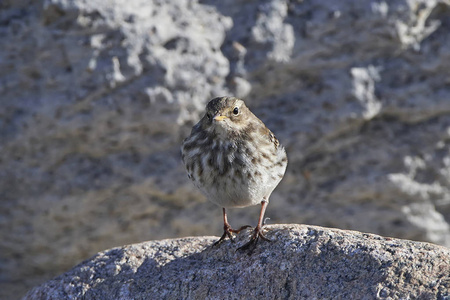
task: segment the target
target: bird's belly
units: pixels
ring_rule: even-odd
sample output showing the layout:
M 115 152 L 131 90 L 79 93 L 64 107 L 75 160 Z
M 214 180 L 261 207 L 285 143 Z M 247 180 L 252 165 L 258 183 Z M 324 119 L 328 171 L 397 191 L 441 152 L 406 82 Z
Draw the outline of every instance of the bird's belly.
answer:
M 260 166 L 249 163 L 239 165 L 239 172 L 236 168 L 230 167 L 227 173 L 221 175 L 214 167 L 205 169 L 205 176 L 201 176 L 200 180 L 196 180 L 196 184 L 200 189 L 208 198 L 212 202 L 222 207 L 243 207 L 260 204 L 263 200 L 268 201 L 270 195 L 278 184 L 282 177 L 272 175 L 281 173 L 281 170 L 277 171 L 275 166 L 268 167 L 260 164 Z M 284 175 L 284 168 L 282 172 Z
M 286 169 L 287 161 L 284 148 L 280 147 L 276 149 L 276 152 L 267 148 L 257 146 L 253 143 L 247 143 L 239 144 L 223 142 L 213 143 L 211 151 L 206 151 L 202 153 L 199 151 L 193 151 L 185 156 L 185 162 L 189 177 L 193 180 L 195 185 L 207 196 L 209 200 L 218 205 L 224 207 L 242 207 L 259 204 L 262 201 L 268 201 L 271 194 L 282 178 Z
M 222 207 L 244 207 L 248 206 L 255 205 L 261 202 L 263 196 L 258 190 L 258 185 L 253 184 L 245 180 L 240 181 L 238 180 L 232 180 L 236 178 L 228 178 L 223 180 L 222 180 L 220 184 L 212 184 L 200 186 L 200 188 L 210 201 Z

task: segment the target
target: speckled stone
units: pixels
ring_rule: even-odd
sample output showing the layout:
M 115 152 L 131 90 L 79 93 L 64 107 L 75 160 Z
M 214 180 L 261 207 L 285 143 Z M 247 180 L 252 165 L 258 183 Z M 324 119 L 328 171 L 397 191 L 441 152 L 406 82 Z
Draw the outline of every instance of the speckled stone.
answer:
M 194 237 L 145 242 L 112 249 L 101 252 L 65 273 L 29 292 L 24 299 L 28 300 L 49 299 L 238 299 L 246 298 L 261 299 L 445 299 L 450 296 L 450 249 L 432 244 L 382 237 L 377 235 L 312 226 L 290 224 L 267 226 L 268 236 L 273 242 L 260 241 L 253 253 L 235 252 L 236 248 L 248 238 L 248 234 L 241 234 L 234 243 L 228 241 L 217 247 L 211 247 L 217 237 Z

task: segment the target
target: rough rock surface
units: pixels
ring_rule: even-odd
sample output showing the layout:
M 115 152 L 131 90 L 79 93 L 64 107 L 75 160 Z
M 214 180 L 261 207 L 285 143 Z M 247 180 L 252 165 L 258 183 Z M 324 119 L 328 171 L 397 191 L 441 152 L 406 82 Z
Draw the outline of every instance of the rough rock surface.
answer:
M 65 273 L 29 292 L 25 299 L 202 299 L 401 299 L 448 299 L 450 295 L 450 249 L 430 244 L 390 238 L 356 232 L 301 225 L 270 225 L 269 235 L 273 242 L 261 242 L 251 254 L 235 251 L 235 247 L 249 238 L 242 234 L 235 243 L 228 241 L 217 247 L 211 247 L 216 237 L 196 237 L 146 242 L 112 249 L 99 253 Z
M 228 0 L 221 1 L 97 0 L 2 0 L 0 7 L 0 298 L 14 299 L 32 286 L 60 273 L 76 263 L 103 249 L 145 240 L 217 233 L 221 231 L 221 210 L 206 201 L 187 179 L 179 158 L 179 145 L 211 97 L 227 94 L 243 97 L 251 108 L 272 130 L 287 148 L 289 164 L 285 178 L 272 196 L 267 215 L 275 223 L 288 222 L 322 225 L 450 245 L 450 8 L 448 0 L 338 1 L 324 0 L 298 1 L 278 0 L 256 1 Z M 230 224 L 256 224 L 258 211 L 258 207 L 230 211 Z

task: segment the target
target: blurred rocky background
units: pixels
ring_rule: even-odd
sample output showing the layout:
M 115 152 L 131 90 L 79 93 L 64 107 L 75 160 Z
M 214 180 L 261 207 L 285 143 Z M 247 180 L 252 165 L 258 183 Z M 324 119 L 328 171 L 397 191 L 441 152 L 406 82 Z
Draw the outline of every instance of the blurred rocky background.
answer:
M 149 240 L 194 235 L 220 235 L 222 226 L 221 209 L 206 201 L 187 178 L 180 161 L 179 146 L 200 116 L 208 100 L 219 95 L 233 95 L 243 98 L 254 113 L 262 119 L 286 147 L 290 161 L 285 178 L 273 194 L 266 214 L 271 223 L 300 223 L 358 230 L 450 246 L 450 0 L 341 1 L 323 0 L 222 1 L 94 0 L 1 0 L 0 8 L 0 298 L 13 299 L 23 296 L 28 289 L 68 269 L 99 251 L 116 246 Z M 230 210 L 229 218 L 232 225 L 256 224 L 260 207 Z

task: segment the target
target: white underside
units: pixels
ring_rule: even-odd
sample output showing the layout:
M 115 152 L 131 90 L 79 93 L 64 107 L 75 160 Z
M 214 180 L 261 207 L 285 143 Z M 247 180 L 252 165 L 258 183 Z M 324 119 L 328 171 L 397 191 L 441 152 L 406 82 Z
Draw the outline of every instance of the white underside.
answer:
M 273 164 L 268 161 L 263 160 L 261 164 L 253 164 L 250 157 L 244 154 L 240 154 L 244 159 L 245 164 L 244 169 L 244 174 L 241 178 L 237 176 L 233 176 L 233 171 L 229 171 L 227 175 L 215 180 L 211 174 L 217 173 L 217 170 L 213 170 L 209 167 L 204 167 L 202 179 L 193 183 L 207 196 L 209 200 L 218 205 L 225 208 L 234 207 L 243 207 L 260 204 L 262 200 L 268 202 L 271 194 L 282 178 L 279 174 L 284 175 L 287 163 L 280 165 Z M 277 161 L 281 160 L 286 155 L 284 149 L 280 147 L 277 154 L 278 158 Z M 252 175 L 256 172 L 262 174 L 252 180 L 248 179 L 246 175 L 250 171 Z M 202 158 L 205 166 L 210 158 L 209 154 L 205 154 Z M 222 153 L 216 157 L 218 164 L 223 160 Z M 251 149 L 251 153 L 255 153 L 256 149 Z

